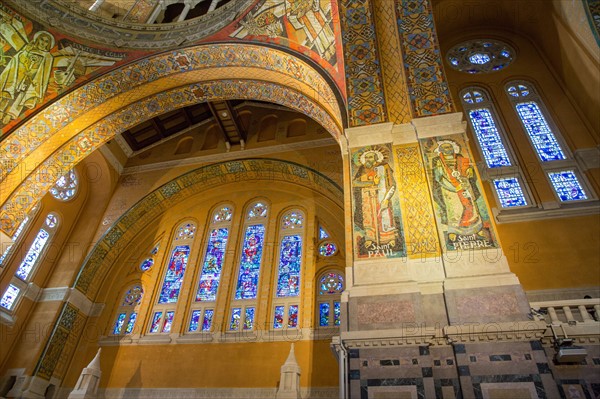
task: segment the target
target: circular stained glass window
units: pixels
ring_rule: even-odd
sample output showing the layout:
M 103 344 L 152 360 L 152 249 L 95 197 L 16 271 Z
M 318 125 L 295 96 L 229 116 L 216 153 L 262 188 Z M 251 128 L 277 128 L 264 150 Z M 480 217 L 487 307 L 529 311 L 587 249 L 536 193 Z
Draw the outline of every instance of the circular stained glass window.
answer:
M 67 174 L 59 178 L 55 184 L 50 190 L 51 195 L 57 199 L 63 201 L 67 201 L 71 199 L 75 196 L 77 189 L 78 184 L 78 180 L 77 176 L 74 171 L 75 170 L 70 170 Z
M 515 55 L 514 49 L 508 44 L 496 40 L 486 39 L 481 40 L 472 40 L 461 43 L 455 46 L 448 51 L 446 55 L 446 60 L 453 69 L 468 73 L 487 73 L 501 70 L 514 61 Z
M 153 258 L 147 258 L 149 259 L 145 259 L 140 265 L 140 269 L 143 271 L 147 271 L 148 270 L 153 266 L 154 262 Z
M 50 228 L 55 228 L 58 222 L 58 219 L 55 214 L 51 213 L 47 215 L 45 223 Z
M 337 252 L 337 246 L 332 242 L 323 242 L 319 247 L 319 253 L 321 256 L 325 256 L 327 257 L 335 255 Z
M 320 295 L 333 294 L 338 294 L 342 292 L 344 288 L 344 281 L 342 275 L 333 272 L 329 272 L 322 277 L 320 283 Z

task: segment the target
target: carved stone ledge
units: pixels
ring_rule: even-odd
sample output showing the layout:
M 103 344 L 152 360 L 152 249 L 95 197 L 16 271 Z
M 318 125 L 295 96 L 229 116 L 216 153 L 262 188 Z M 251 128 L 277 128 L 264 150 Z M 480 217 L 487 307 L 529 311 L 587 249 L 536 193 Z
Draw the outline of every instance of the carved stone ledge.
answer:
M 516 321 L 518 322 L 486 323 L 476 323 L 460 325 L 447 326 L 443 328 L 444 334 L 449 343 L 497 342 L 516 341 L 516 342 L 523 341 L 539 340 L 544 336 L 547 329 L 546 323 L 542 321 Z

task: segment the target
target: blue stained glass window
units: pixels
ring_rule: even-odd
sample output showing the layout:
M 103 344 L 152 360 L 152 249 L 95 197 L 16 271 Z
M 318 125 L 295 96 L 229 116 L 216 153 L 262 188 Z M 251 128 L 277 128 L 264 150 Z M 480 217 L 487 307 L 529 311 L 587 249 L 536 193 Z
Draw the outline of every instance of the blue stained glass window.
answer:
M 339 326 L 341 322 L 341 306 L 340 302 L 334 302 L 334 324 L 335 326 Z
M 3 307 L 8 310 L 11 310 L 12 307 L 19 294 L 20 290 L 19 288 L 11 284 L 10 283 L 5 292 L 0 300 L 0 306 Z
M 16 272 L 17 276 L 24 280 L 28 280 L 27 279 L 50 236 L 48 232 L 44 229 L 40 229 L 33 243 L 29 249 L 24 259 Z
M 115 325 L 113 329 L 113 334 L 116 335 L 120 334 L 122 328 L 126 317 L 126 313 L 120 313 L 115 323 Z
M 505 208 L 522 206 L 526 206 L 527 202 L 519 181 L 516 177 L 507 177 L 509 178 L 494 179 L 493 182 L 496 189 L 497 195 L 500 201 L 501 207 Z
M 150 333 L 154 333 L 158 332 L 162 316 L 162 312 L 155 312 L 153 317 L 150 329 Z
M 171 330 L 173 320 L 174 316 L 174 311 L 167 311 L 166 314 L 163 325 L 162 332 L 165 333 L 169 333 Z
M 239 330 L 240 326 L 241 312 L 241 308 L 233 308 L 232 311 L 232 315 L 230 323 L 230 330 L 237 331 Z
M 268 210 L 266 205 L 260 202 L 254 204 L 249 210 L 247 215 L 248 219 L 266 217 L 267 215 Z
M 283 324 L 284 312 L 285 307 L 283 306 L 276 306 L 275 308 L 274 317 L 274 321 L 273 328 L 275 329 L 279 329 L 283 328 Z
M 326 274 L 321 278 L 320 285 L 320 290 L 319 294 L 323 295 L 326 294 L 340 294 L 343 290 L 343 277 L 339 274 L 332 272 Z
M 330 237 L 329 236 L 329 235 L 325 229 L 321 226 L 319 228 L 319 240 L 325 239 Z
M 135 312 L 131 314 L 126 328 L 125 334 L 131 334 L 135 325 L 135 322 L 137 317 L 137 313 Z
M 220 278 L 223 261 L 225 254 L 228 237 L 228 228 L 213 229 L 210 235 L 198 288 L 196 297 L 196 301 L 215 301 Z
M 550 180 L 555 190 L 561 201 L 569 201 L 586 200 L 588 197 L 573 170 L 563 170 L 565 171 L 553 172 L 549 172 Z
M 302 214 L 298 212 L 294 211 L 288 213 L 283 217 L 282 222 L 282 228 L 285 229 L 289 229 L 300 228 L 304 225 L 303 224 L 304 219 Z
M 124 300 L 122 304 L 124 306 L 134 306 L 140 303 L 141 300 L 143 295 L 143 290 L 141 286 L 135 286 L 126 292 L 124 299 Z
M 329 257 L 334 255 L 337 251 L 337 247 L 335 243 L 331 242 L 323 242 L 319 247 L 319 254 L 322 256 Z
M 214 213 L 213 218 L 213 223 L 215 223 L 231 221 L 233 213 L 230 207 L 222 207 Z
M 253 307 L 247 307 L 245 310 L 244 330 L 252 330 L 253 328 L 254 322 L 255 308 Z
M 202 331 L 210 331 L 212 326 L 212 321 L 214 313 L 214 309 L 208 309 L 206 310 L 205 310 L 202 328 Z
M 491 59 L 489 55 L 484 53 L 476 53 L 470 56 L 469 57 L 469 61 L 473 64 L 483 64 L 488 63 Z M 490 46 L 485 46 L 488 47 Z
M 562 149 L 536 102 L 532 102 L 516 103 L 516 109 L 525 128 L 532 141 L 534 147 L 538 155 L 543 162 L 567 159 Z
M 154 264 L 154 260 L 151 258 L 147 258 L 149 259 L 145 259 L 140 265 L 140 269 L 143 271 L 146 271 L 150 269 L 153 265 Z
M 329 326 L 329 321 L 330 305 L 328 302 L 324 302 L 319 304 L 319 312 L 320 318 L 319 316 L 320 323 L 319 325 L 324 327 Z
M 192 311 L 192 314 L 189 327 L 189 332 L 193 332 L 197 331 L 200 318 L 202 311 L 200 310 L 196 310 Z
M 256 299 L 262 253 L 265 228 L 263 224 L 258 225 L 251 225 L 247 227 L 242 252 L 238 281 L 235 295 L 235 299 Z
M 163 285 L 159 298 L 159 303 L 173 303 L 177 301 L 183 279 L 189 256 L 190 248 L 187 244 L 186 245 L 178 246 L 174 249 L 168 266 Z
M 277 297 L 285 297 L 298 296 L 300 287 L 300 276 L 302 245 L 302 239 L 300 235 L 295 235 L 291 236 L 284 236 L 281 242 L 279 269 L 277 287 Z
M 469 116 L 484 156 L 485 161 L 490 168 L 505 166 L 511 166 L 510 160 L 492 115 L 488 108 L 469 110 Z
M 290 305 L 288 315 L 288 327 L 291 328 L 296 328 L 298 325 L 298 305 Z
M 19 226 L 12 237 L 12 239 L 13 243 L 17 240 L 29 220 L 29 216 L 26 216 L 25 218 Z M 4 261 L 14 244 L 9 244 L 11 245 L 8 245 L 3 253 L 0 257 L 0 266 Z
M 159 251 L 160 243 L 157 243 L 153 249 L 151 250 L 150 254 L 152 255 L 156 255 L 158 252 Z
M 191 223 L 187 223 L 179 228 L 176 235 L 175 240 L 183 240 L 190 239 L 194 238 L 196 227 L 195 225 Z

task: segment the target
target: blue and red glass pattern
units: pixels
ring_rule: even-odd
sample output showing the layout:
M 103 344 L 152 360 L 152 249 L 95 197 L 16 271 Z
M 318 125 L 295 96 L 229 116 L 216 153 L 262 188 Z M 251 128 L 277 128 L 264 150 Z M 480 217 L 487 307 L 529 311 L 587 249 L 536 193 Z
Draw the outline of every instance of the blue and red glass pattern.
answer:
M 213 219 L 213 223 L 219 223 L 231 221 L 233 213 L 232 212 L 231 208 L 227 207 L 222 207 L 214 213 Z
M 509 178 L 494 179 L 493 181 L 501 207 L 505 208 L 527 206 L 527 202 L 518 179 L 515 177 L 507 177 Z
M 192 313 L 190 321 L 189 330 L 190 332 L 194 332 L 197 331 L 200 318 L 202 311 L 200 310 L 193 310 Z
M 202 331 L 207 332 L 211 330 L 214 311 L 213 309 L 208 309 L 206 310 L 205 310 L 203 322 L 202 327 Z
M 248 212 L 248 219 L 256 218 L 261 217 L 266 217 L 267 215 L 268 209 L 266 205 L 262 203 L 258 202 L 252 206 Z
M 571 201 L 586 200 L 588 197 L 585 192 L 574 171 L 570 170 L 563 170 L 565 171 L 549 172 L 550 181 L 561 201 L 566 202 Z
M 125 334 L 131 334 L 134 328 L 136 319 L 137 317 L 137 313 L 135 312 L 131 314 L 126 328 Z
M 44 248 L 50 236 L 48 232 L 44 229 L 40 229 L 33 243 L 29 249 L 25 257 L 16 272 L 16 275 L 21 279 L 26 281 L 34 266 L 37 260 Z
M 158 332 L 160 326 L 160 322 L 162 318 L 162 312 L 155 312 L 153 317 L 150 329 L 150 333 L 154 333 Z
M 512 165 L 490 110 L 485 108 L 469 110 L 469 116 L 478 140 L 486 162 L 489 168 L 507 166 Z
M 235 299 L 256 299 L 262 255 L 263 244 L 265 229 L 264 225 L 259 224 L 257 225 L 251 225 L 247 227 L 241 255 L 239 275 L 235 295 Z
M 164 280 L 163 286 L 160 294 L 158 303 L 173 303 L 177 301 L 183 279 L 189 256 L 190 248 L 188 245 L 174 247 Z
M 142 298 L 143 294 L 143 290 L 141 286 L 135 286 L 130 289 L 127 292 L 124 297 L 124 300 L 122 304 L 124 306 L 134 306 L 139 304 Z
M 215 301 L 219 284 L 223 261 L 225 254 L 228 237 L 228 228 L 212 229 L 208 243 L 198 289 L 196 297 L 196 301 Z
M 298 305 L 290 305 L 288 313 L 288 328 L 296 328 L 298 325 Z
M 277 286 L 277 297 L 291 297 L 299 295 L 300 283 L 301 256 L 302 254 L 302 237 L 299 235 L 284 236 L 281 241 L 281 245 Z
M 173 320 L 174 316 L 174 311 L 168 311 L 166 313 L 163 325 L 162 332 L 165 333 L 169 333 L 171 330 Z
M 115 335 L 119 335 L 123 326 L 126 317 L 126 313 L 120 313 L 118 316 L 113 329 L 113 334 Z
M 140 269 L 143 271 L 147 271 L 148 270 L 153 266 L 154 262 L 153 258 L 147 258 L 149 259 L 145 259 L 140 265 Z
M 274 315 L 274 319 L 273 328 L 275 329 L 279 329 L 283 328 L 284 314 L 285 307 L 283 306 L 276 306 L 275 308 Z
M 329 257 L 335 255 L 337 251 L 337 247 L 335 243 L 331 242 L 323 242 L 319 247 L 319 254 L 322 256 Z
M 320 285 L 320 295 L 329 294 L 340 294 L 343 290 L 343 277 L 339 274 L 332 272 L 326 274 L 321 278 Z
M 329 326 L 329 320 L 330 306 L 329 302 L 323 302 L 319 304 L 319 325 L 323 327 Z
M 191 223 L 187 223 L 179 228 L 176 235 L 175 240 L 182 240 L 193 239 L 195 234 L 196 229 L 195 225 Z
M 232 310 L 232 314 L 230 324 L 230 330 L 234 331 L 238 331 L 240 327 L 241 319 L 241 308 L 233 308 Z
M 516 109 L 523 124 L 529 136 L 538 155 L 543 162 L 562 160 L 567 159 L 560 145 L 536 102 L 532 102 L 517 103 Z
M 298 212 L 294 211 L 288 213 L 283 217 L 282 222 L 282 228 L 285 229 L 289 229 L 300 228 L 304 225 L 303 224 L 304 219 L 302 214 Z
M 247 307 L 245 310 L 245 317 L 243 330 L 252 330 L 254 325 L 255 308 L 253 307 Z

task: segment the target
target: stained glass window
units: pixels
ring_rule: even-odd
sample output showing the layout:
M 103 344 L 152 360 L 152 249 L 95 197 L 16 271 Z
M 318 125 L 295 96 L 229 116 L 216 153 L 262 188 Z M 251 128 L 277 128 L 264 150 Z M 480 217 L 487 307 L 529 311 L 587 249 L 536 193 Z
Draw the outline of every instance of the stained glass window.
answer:
M 239 275 L 235 295 L 235 299 L 256 299 L 262 253 L 265 228 L 263 224 L 258 225 L 251 225 L 246 228 L 245 237 L 242 249 L 242 253 L 240 263 Z
M 298 305 L 290 305 L 288 315 L 288 328 L 296 328 L 298 325 Z
M 329 302 L 323 302 L 319 304 L 319 325 L 323 327 L 329 326 L 329 322 L 330 304 Z
M 322 240 L 330 237 L 327 231 L 321 226 L 319 226 L 319 240 Z
M 70 170 L 67 174 L 59 178 L 58 180 L 50 190 L 51 195 L 57 199 L 64 201 L 68 201 L 75 196 L 78 184 L 78 180 L 74 170 Z
M 203 322 L 202 327 L 202 331 L 206 332 L 211 330 L 212 325 L 212 321 L 214 313 L 214 309 L 208 309 L 206 310 L 205 310 Z
M 334 324 L 335 326 L 339 326 L 341 323 L 341 303 L 337 301 L 335 301 L 334 304 Z
M 242 308 L 233 308 L 232 311 L 232 315 L 230 325 L 230 330 L 237 331 L 239 330 L 240 326 L 241 312 Z
M 534 147 L 541 160 L 544 162 L 567 159 L 561 147 L 541 111 L 537 103 L 530 101 L 516 104 L 517 112 L 526 130 L 532 141 Z
M 302 237 L 299 235 L 284 236 L 281 241 L 281 245 L 279 265 L 279 270 L 277 284 L 277 297 L 291 297 L 299 295 L 300 285 L 300 275 L 302 248 Z
M 283 306 L 276 306 L 275 308 L 274 315 L 274 319 L 273 328 L 275 329 L 279 329 L 283 328 L 284 317 L 284 313 L 285 307 Z
M 468 112 L 471 123 L 475 132 L 488 167 L 493 168 L 495 167 L 510 166 L 511 164 L 510 160 L 493 117 L 491 111 L 485 107 L 480 109 L 473 109 Z
M 340 274 L 333 272 L 329 272 L 322 277 L 320 281 L 320 290 L 319 294 L 323 295 L 326 294 L 340 294 L 343 290 L 344 287 L 343 278 Z
M 220 228 L 218 229 L 213 229 L 210 235 L 208 243 L 198 289 L 196 297 L 196 301 L 215 301 L 219 284 L 223 261 L 225 254 L 228 237 L 228 228 Z
M 133 312 L 130 316 L 125 333 L 126 334 L 131 334 L 133 331 L 135 324 L 136 319 L 137 317 L 137 313 L 135 312 Z
M 225 206 L 215 211 L 215 212 L 213 216 L 213 223 L 218 223 L 227 222 L 231 221 L 233 214 L 232 210 L 229 206 Z
M 325 242 L 319 245 L 319 254 L 322 256 L 329 257 L 335 255 L 337 252 L 337 247 L 335 243 L 331 242 Z
M 0 300 L 0 306 L 8 310 L 11 310 L 17 297 L 18 297 L 20 290 L 19 288 L 12 284 L 9 284 L 9 285 Z
M 150 329 L 150 333 L 154 333 L 158 332 L 160 325 L 160 324 L 162 317 L 162 313 L 164 312 L 155 312 L 153 317 Z
M 14 244 L 9 244 L 6 248 L 2 255 L 0 257 L 0 265 L 2 265 L 5 259 L 9 253 Z
M 16 275 L 21 279 L 26 281 L 30 274 L 46 244 L 50 236 L 48 232 L 42 228 L 38 233 L 22 262 L 16 272 Z
M 165 316 L 163 324 L 162 333 L 167 333 L 171 332 L 171 328 L 172 326 L 174 315 L 174 311 L 168 311 Z
M 505 208 L 527 206 L 527 202 L 519 181 L 517 177 L 508 177 L 504 178 L 494 179 L 493 182 L 501 207 Z
M 562 170 L 564 171 L 550 172 L 548 174 L 552 185 L 561 201 L 566 202 L 571 201 L 586 200 L 588 197 L 585 192 L 574 171 L 572 170 Z
M 187 223 L 179 228 L 175 237 L 175 240 L 183 240 L 190 239 L 194 238 L 196 227 L 195 225 L 191 223 Z
M 126 317 L 126 313 L 120 313 L 117 318 L 113 331 L 113 334 L 117 335 L 120 334 L 122 328 Z
M 254 321 L 255 309 L 254 307 L 247 307 L 245 310 L 244 330 L 252 330 L 254 325 Z
M 58 221 L 58 218 L 53 214 L 51 213 L 47 215 L 46 220 L 45 222 L 48 227 L 52 229 L 53 228 L 57 225 Z
M 514 59 L 514 50 L 507 44 L 496 40 L 486 39 L 480 39 L 476 40 L 470 40 L 459 44 L 451 48 L 446 55 L 446 58 L 452 68 L 462 72 L 474 74 L 475 73 L 487 73 L 497 71 L 507 67 Z
M 160 247 L 160 243 L 157 243 L 151 251 L 150 254 L 152 255 L 156 255 L 158 252 Z
M 163 286 L 159 298 L 159 303 L 172 303 L 177 302 L 183 279 L 189 256 L 190 249 L 189 245 L 182 245 L 174 248 L 165 276 Z
M 267 212 L 268 210 L 267 206 L 263 203 L 261 202 L 257 202 L 251 207 L 250 208 L 248 212 L 248 219 L 258 218 L 262 218 L 267 216 Z
M 285 229 L 290 229 L 299 228 L 303 226 L 304 218 L 302 214 L 298 212 L 294 211 L 285 214 L 282 219 L 282 228 Z
M 11 239 L 12 243 L 8 245 L 0 257 L 0 265 L 2 265 L 5 259 L 13 246 L 14 242 L 18 239 L 24 228 L 30 219 L 27 215 L 24 220 L 21 223 L 13 235 Z
M 480 103 L 486 100 L 482 92 L 475 90 L 468 90 L 462 97 L 463 101 L 468 104 L 473 104 Z
M 142 271 L 146 271 L 150 269 L 153 266 L 154 262 L 153 258 L 147 258 L 140 264 L 140 268 Z
M 125 306 L 134 306 L 138 305 L 141 301 L 143 294 L 143 290 L 141 286 L 135 286 L 126 292 L 122 305 Z

